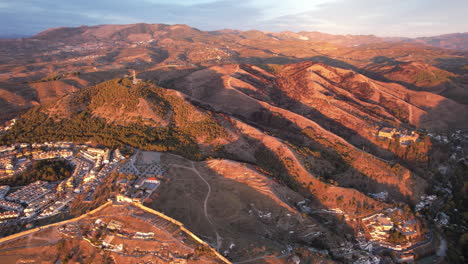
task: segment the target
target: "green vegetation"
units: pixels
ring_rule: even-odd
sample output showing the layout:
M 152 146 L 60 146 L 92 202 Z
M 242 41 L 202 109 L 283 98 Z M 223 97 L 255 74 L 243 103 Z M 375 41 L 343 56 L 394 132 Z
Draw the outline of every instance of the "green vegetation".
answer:
M 447 72 L 440 70 L 432 70 L 431 72 L 422 70 L 423 71 L 418 71 L 416 74 L 412 75 L 412 81 L 415 85 L 434 86 L 443 82 L 446 81 L 450 80 L 451 74 Z
M 284 66 L 279 64 L 256 64 L 256 66 L 270 73 L 274 74 L 278 74 Z
M 292 144 L 288 141 L 288 146 L 295 150 L 305 167 L 308 171 L 315 175 L 323 180 L 329 180 L 333 185 L 339 185 L 333 181 L 334 176 L 339 175 L 347 171 L 350 167 L 347 161 L 343 160 L 338 154 L 328 150 L 319 149 L 315 149 L 310 146 Z M 321 162 L 324 166 L 313 166 L 312 164 L 316 163 Z M 328 166 L 324 165 L 328 163 Z
M 89 112 L 82 112 L 69 119 L 64 119 L 59 121 L 55 121 L 39 110 L 41 109 L 33 109 L 23 116 L 14 128 L 0 139 L 1 144 L 10 144 L 16 142 L 25 142 L 32 143 L 36 142 L 59 141 L 63 140 L 83 143 L 90 140 L 101 144 L 111 148 L 121 148 L 127 145 L 145 150 L 160 151 L 171 151 L 195 159 L 200 159 L 201 155 L 197 145 L 191 136 L 170 128 L 155 128 L 141 125 L 121 126 L 107 124 L 103 118 L 93 118 Z
M 32 167 L 21 174 L 14 177 L 3 179 L 0 181 L 0 185 L 21 186 L 27 185 L 38 180 L 51 182 L 65 179 L 71 176 L 73 170 L 73 166 L 68 162 L 64 160 L 43 160 L 34 162 Z
M 450 225 L 444 228 L 444 230 L 449 242 L 448 253 L 448 263 L 465 263 L 468 258 L 468 234 L 462 229 L 458 227 L 462 226 L 466 226 L 468 222 L 468 210 L 466 205 L 468 204 L 468 167 L 462 163 L 458 163 L 455 169 L 455 172 L 450 181 L 453 187 L 453 198 L 447 201 L 442 211 L 450 217 Z M 456 208 L 459 211 L 455 211 Z
M 282 159 L 271 150 L 264 146 L 260 146 L 255 153 L 255 157 L 258 165 L 273 177 L 279 181 L 284 183 L 292 189 L 298 191 L 299 185 L 296 180 L 297 176 L 294 171 L 295 169 L 293 161 L 288 158 Z
M 216 254 L 213 251 L 209 246 L 205 245 L 198 245 L 195 250 L 194 255 L 195 258 L 202 257 L 208 257 L 217 258 Z
M 386 98 L 384 96 L 380 96 L 379 100 L 379 104 L 384 107 L 387 111 L 400 120 L 404 122 L 408 122 L 409 118 L 409 113 L 405 108 L 407 107 L 402 107 L 396 103 L 396 102 Z
M 80 72 L 76 71 L 75 72 L 65 73 L 48 76 L 38 80 L 29 82 L 30 83 L 35 83 L 46 82 L 59 80 L 64 78 L 72 76 L 76 76 L 80 75 Z
M 86 193 L 80 195 L 71 203 L 70 208 L 70 215 L 76 217 L 86 213 L 97 208 L 105 203 L 107 199 L 112 197 L 114 193 L 118 191 L 118 186 L 116 182 L 121 179 L 122 175 L 117 173 L 111 173 L 105 180 L 102 184 L 98 186 L 93 196 L 93 200 L 89 202 L 83 202 L 87 195 Z
M 345 74 L 342 77 L 340 84 L 345 88 L 351 91 L 359 98 L 364 100 L 368 100 L 372 97 L 375 92 L 374 91 L 369 84 L 370 83 L 365 82 L 355 81 L 354 79 L 356 75 L 357 74 L 353 72 L 349 72 Z M 338 74 L 335 69 L 329 69 L 331 70 L 337 74 Z
M 156 151 L 170 151 L 194 160 L 202 160 L 202 155 L 198 146 L 197 141 L 210 142 L 219 137 L 224 137 L 224 129 L 214 120 L 212 114 L 200 111 L 178 96 L 152 84 L 144 83 L 134 87 L 128 79 L 122 79 L 105 82 L 97 86 L 87 88 L 77 96 L 75 103 L 85 109 L 74 114 L 70 118 L 60 119 L 54 119 L 44 113 L 44 108 L 35 108 L 24 114 L 13 128 L 0 139 L 0 144 L 10 144 L 16 142 L 35 142 L 58 141 L 62 140 L 80 142 L 92 141 L 112 148 L 129 146 L 145 150 Z M 93 116 L 93 110 L 104 105 L 109 112 L 125 107 L 125 111 L 135 111 L 139 98 L 144 98 L 149 101 L 155 113 L 163 118 L 170 114 L 170 124 L 164 127 L 148 125 L 140 120 L 124 126 L 110 123 L 106 119 Z
M 398 244 L 402 244 L 406 242 L 407 242 L 407 240 L 406 236 L 397 230 L 395 229 L 393 229 L 389 231 L 390 236 L 388 237 L 388 241 L 393 244 L 397 245 Z
M 424 135 L 421 135 L 419 140 L 415 142 L 411 142 L 405 146 L 400 144 L 398 138 L 391 139 L 381 138 L 379 140 L 384 146 L 398 157 L 404 161 L 406 166 L 414 167 L 417 165 L 423 165 L 427 164 L 429 155 L 428 154 L 432 146 L 430 138 Z

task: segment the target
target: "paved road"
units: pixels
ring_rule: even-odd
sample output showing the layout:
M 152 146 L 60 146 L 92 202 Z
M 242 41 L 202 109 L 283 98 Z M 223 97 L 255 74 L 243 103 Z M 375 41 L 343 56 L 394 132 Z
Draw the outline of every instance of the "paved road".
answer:
M 130 164 L 135 171 L 136 173 L 137 171 L 139 175 L 140 174 L 142 173 L 136 168 L 134 164 L 136 157 L 139 152 L 138 150 L 130 159 Z

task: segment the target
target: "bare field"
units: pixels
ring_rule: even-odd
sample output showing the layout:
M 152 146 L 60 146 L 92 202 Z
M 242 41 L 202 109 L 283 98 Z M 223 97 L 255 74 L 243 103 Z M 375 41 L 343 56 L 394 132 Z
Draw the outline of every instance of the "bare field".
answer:
M 65 224 L 42 228 L 31 234 L 4 242 L 0 246 L 0 257 L 3 263 L 54 263 L 68 261 L 75 263 L 106 263 L 111 259 L 116 263 L 140 263 L 144 262 L 157 263 L 223 263 L 210 251 L 197 252 L 197 247 L 203 247 L 178 225 L 167 219 L 141 209 L 131 204 L 125 204 L 119 205 L 111 204 L 105 206 L 96 213 L 81 219 L 69 221 Z M 111 222 L 121 226 L 116 230 L 110 229 Z
M 287 245 L 300 241 L 320 239 L 335 241 L 334 235 L 325 231 L 321 224 L 309 217 L 304 216 L 295 209 L 294 204 L 305 199 L 286 187 L 274 182 L 247 165 L 228 161 L 214 160 L 206 162 L 192 162 L 178 158 L 172 159 L 173 155 L 162 154 L 161 159 L 162 163 L 170 168 L 165 174 L 161 185 L 151 197 L 152 201 L 148 206 L 160 211 L 182 222 L 191 230 L 231 260 L 241 262 L 248 259 L 256 259 L 254 263 L 284 263 L 288 260 Z M 307 234 L 315 234 L 306 239 Z M 284 241 L 279 243 L 274 241 Z

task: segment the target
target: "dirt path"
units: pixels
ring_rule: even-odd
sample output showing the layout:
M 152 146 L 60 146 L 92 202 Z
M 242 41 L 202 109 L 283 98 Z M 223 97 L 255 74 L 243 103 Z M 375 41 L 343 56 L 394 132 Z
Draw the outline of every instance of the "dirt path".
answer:
M 215 227 L 215 225 L 212 221 L 208 213 L 208 203 L 211 193 L 211 188 L 212 190 L 210 183 L 202 176 L 201 175 L 195 167 L 194 163 L 195 162 L 191 161 L 191 167 L 188 167 L 180 165 L 171 165 L 174 167 L 178 167 L 187 169 L 192 171 L 207 185 L 208 189 L 208 191 L 204 200 L 204 204 L 203 205 L 205 217 L 212 227 L 214 234 L 215 232 L 216 238 L 216 250 L 219 251 L 221 247 L 223 238 L 220 236 Z
M 136 173 L 137 171 L 140 176 L 141 174 L 141 173 L 136 167 L 134 164 L 135 161 L 137 156 L 140 152 L 139 149 L 130 159 L 130 164 L 132 168 L 133 168 Z
M 237 64 L 236 69 L 233 73 L 231 73 L 227 81 L 227 86 L 232 89 L 236 89 L 232 87 L 231 83 L 232 77 L 233 79 L 232 75 L 236 74 L 240 70 L 240 66 L 238 65 Z
M 370 153 L 366 152 L 350 143 L 341 137 L 325 129 L 318 124 L 314 121 L 308 118 L 298 114 L 286 109 L 281 109 L 301 118 L 308 120 L 306 121 L 314 122 L 314 123 L 319 130 L 322 131 L 332 138 L 334 137 L 336 138 L 343 143 L 349 146 L 362 153 L 365 153 L 383 162 L 388 163 L 392 163 L 392 161 L 386 160 L 382 158 L 376 156 Z M 264 104 L 273 109 L 276 110 L 279 108 L 270 104 L 270 103 L 253 98 L 239 90 L 231 86 L 232 75 L 236 74 L 240 69 L 240 65 L 237 65 L 236 69 L 230 76 L 227 81 L 227 84 L 228 88 L 233 89 L 246 96 L 254 100 L 255 100 L 261 104 Z M 400 100 L 402 99 L 400 99 L 393 95 L 392 95 L 385 91 L 381 91 L 381 92 L 386 93 Z M 380 91 L 380 89 L 372 82 L 371 84 L 377 89 Z M 410 107 L 410 115 L 412 116 L 411 104 L 408 103 Z
M 53 242 L 49 242 L 36 244 L 21 246 L 9 248 L 1 249 L 0 252 L 5 252 L 15 250 L 22 249 L 26 249 L 36 247 L 50 246 L 54 245 L 59 241 L 55 241 Z
M 408 105 L 409 115 L 409 122 L 412 123 L 413 117 L 413 107 L 414 107 L 422 111 L 424 111 L 424 110 L 417 106 L 409 102 L 404 101 L 406 100 L 401 99 L 394 95 L 388 92 L 381 89 L 373 82 L 371 82 L 372 86 L 377 90 L 390 96 L 394 98 L 395 100 L 402 101 Z

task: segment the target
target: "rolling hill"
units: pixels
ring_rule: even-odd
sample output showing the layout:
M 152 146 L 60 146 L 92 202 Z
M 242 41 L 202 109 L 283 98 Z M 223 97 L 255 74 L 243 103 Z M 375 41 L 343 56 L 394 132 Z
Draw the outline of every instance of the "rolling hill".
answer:
M 448 213 L 453 211 L 453 194 L 459 197 L 463 179 L 464 160 L 456 158 L 464 153 L 463 137 L 450 138 L 451 132 L 468 129 L 468 86 L 467 77 L 468 53 L 445 49 L 462 47 L 458 44 L 433 40 L 384 39 L 373 36 L 336 36 L 313 32 L 286 32 L 276 33 L 227 30 L 206 32 L 183 25 L 135 24 L 51 29 L 21 40 L 0 40 L 0 119 L 5 120 L 18 117 L 17 123 L 0 137 L 0 144 L 58 141 L 89 142 L 113 148 L 131 147 L 137 150 L 164 152 L 163 160 L 170 169 L 158 192 L 146 204 L 181 222 L 232 261 L 254 260 L 257 252 L 270 252 L 272 256 L 286 256 L 290 245 L 302 250 L 304 259 L 321 260 L 328 258 L 346 263 L 369 255 L 355 243 L 372 235 L 364 226 L 365 218 L 375 214 L 395 213 L 399 217 L 392 220 L 393 231 L 411 227 L 415 230 L 406 237 L 416 244 L 438 246 L 446 233 L 436 226 L 438 214 L 417 211 L 415 207 L 430 194 L 441 196 L 437 209 Z M 381 131 L 398 131 L 401 135 L 379 136 Z M 349 245 L 357 249 L 352 252 L 343 253 Z M 418 139 L 406 141 L 402 139 L 416 135 Z M 286 257 L 270 263 L 284 263 Z M 135 70 L 137 80 L 130 77 Z

